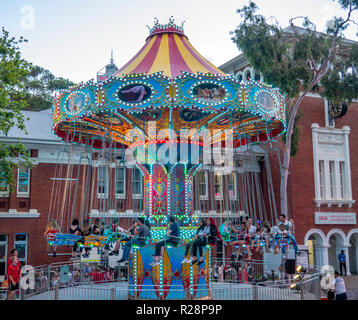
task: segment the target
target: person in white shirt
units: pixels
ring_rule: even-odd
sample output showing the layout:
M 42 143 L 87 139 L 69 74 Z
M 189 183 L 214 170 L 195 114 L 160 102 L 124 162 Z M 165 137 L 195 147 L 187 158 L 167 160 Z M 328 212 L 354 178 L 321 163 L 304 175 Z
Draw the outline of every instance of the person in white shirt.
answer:
M 343 278 L 339 276 L 339 272 L 337 271 L 335 271 L 335 278 L 333 281 L 334 287 L 335 285 L 336 300 L 347 300 L 347 296 L 346 291 L 345 282 Z
M 291 218 L 288 222 L 285 214 L 281 214 L 279 218 L 280 222 L 280 224 L 283 224 L 285 228 L 285 230 L 286 230 L 290 233 L 294 234 L 294 223 L 292 219 Z
M 248 221 L 247 227 L 249 235 L 252 236 L 254 236 L 256 233 L 257 228 L 251 223 L 253 223 L 251 217 Z

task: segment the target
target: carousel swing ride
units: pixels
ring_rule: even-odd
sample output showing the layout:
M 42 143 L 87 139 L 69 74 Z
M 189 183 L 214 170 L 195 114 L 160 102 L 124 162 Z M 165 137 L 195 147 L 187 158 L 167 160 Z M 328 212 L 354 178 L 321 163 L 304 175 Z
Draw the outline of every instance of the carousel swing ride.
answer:
M 178 285 L 185 289 L 189 298 L 211 297 L 210 271 L 212 246 L 208 245 L 204 248 L 204 261 L 202 265 L 181 264 L 184 254 L 185 244 L 192 239 L 197 229 L 201 211 L 196 204 L 196 174 L 203 164 L 203 154 L 213 146 L 226 148 L 233 151 L 272 139 L 285 131 L 285 112 L 284 95 L 278 90 L 266 84 L 250 80 L 245 82 L 224 73 L 197 52 L 184 33 L 183 25 L 178 26 L 172 17 L 167 25 L 160 25 L 156 19 L 144 45 L 134 57 L 110 76 L 97 83 L 90 81 L 65 90 L 54 100 L 52 131 L 64 141 L 64 151 L 69 162 L 58 169 L 57 176 L 67 178 L 55 180 L 51 205 L 52 219 L 58 222 L 60 230 L 49 238 L 49 244 L 53 246 L 72 245 L 81 240 L 81 236 L 71 235 L 65 232 L 79 208 L 82 223 L 85 216 L 94 208 L 99 212 L 118 212 L 116 197 L 110 198 L 108 188 L 104 187 L 102 191 L 107 197 L 98 198 L 94 194 L 97 167 L 92 165 L 96 161 L 112 168 L 118 163 L 125 164 L 125 156 L 131 150 L 132 164 L 143 180 L 143 198 L 131 199 L 133 211 L 139 212 L 151 225 L 150 237 L 144 247 L 133 246 L 133 258 L 129 264 L 129 297 L 157 299 L 175 299 Z M 123 237 L 117 230 L 117 223 L 123 225 L 132 219 L 116 216 L 118 220 L 104 215 L 101 220 L 109 227 L 108 232 L 101 235 L 88 235 L 79 244 L 86 247 L 103 248 Z M 178 244 L 165 247 L 163 258 L 158 265 L 150 266 L 154 249 L 153 244 L 164 239 L 170 215 L 175 217 L 180 229 L 180 240 Z M 77 161 L 77 167 L 70 165 L 74 145 L 83 147 L 83 152 Z M 142 288 L 152 288 L 153 296 L 144 295 Z M 231 131 L 230 139 L 224 134 L 225 130 Z M 132 176 L 131 181 L 136 181 L 137 176 Z

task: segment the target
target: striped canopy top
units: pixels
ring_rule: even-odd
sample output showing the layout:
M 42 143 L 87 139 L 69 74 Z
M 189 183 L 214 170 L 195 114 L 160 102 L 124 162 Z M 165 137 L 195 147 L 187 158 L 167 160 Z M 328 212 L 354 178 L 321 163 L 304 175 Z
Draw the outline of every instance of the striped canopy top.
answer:
M 135 56 L 116 72 L 113 76 L 122 76 L 126 74 L 135 74 L 142 73 L 151 74 L 162 71 L 165 76 L 172 78 L 181 75 L 183 71 L 195 74 L 202 73 L 208 73 L 224 75 L 226 74 L 220 70 L 207 60 L 193 47 L 184 33 L 183 28 L 174 24 L 173 20 L 170 20 L 170 23 L 166 25 L 159 25 L 157 21 L 154 27 L 150 30 L 150 34 L 144 45 Z

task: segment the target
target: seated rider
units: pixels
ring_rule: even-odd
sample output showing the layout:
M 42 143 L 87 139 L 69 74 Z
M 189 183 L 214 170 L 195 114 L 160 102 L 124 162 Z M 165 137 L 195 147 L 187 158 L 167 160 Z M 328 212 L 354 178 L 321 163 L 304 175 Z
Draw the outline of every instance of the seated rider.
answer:
M 96 220 L 92 222 L 87 231 L 88 232 L 84 232 L 84 236 L 95 235 L 100 235 L 100 230 L 98 226 L 97 225 L 99 224 L 99 220 L 97 218 Z M 89 258 L 91 249 L 90 247 L 86 247 L 85 249 L 85 253 L 82 256 L 82 257 L 87 258 Z
M 196 264 L 200 265 L 204 262 L 203 259 L 203 253 L 202 248 L 208 244 L 215 244 L 217 239 L 221 241 L 221 237 L 217 227 L 214 219 L 210 217 L 206 219 L 206 223 L 205 228 L 198 233 L 198 235 L 197 239 L 193 242 L 192 256 L 190 261 L 192 265 Z M 197 256 L 197 251 L 199 249 L 200 260 L 198 263 Z
M 83 235 L 82 231 L 79 225 L 79 221 L 78 219 L 74 219 L 71 224 L 70 228 L 69 233 L 74 235 L 79 236 Z M 78 247 L 79 249 L 79 251 L 82 252 L 82 247 L 79 247 L 77 241 L 76 241 L 73 246 L 71 259 L 73 259 L 77 258 L 80 254 L 79 252 L 78 254 Z
M 229 221 L 225 219 L 221 225 L 219 230 L 222 237 L 224 241 L 229 241 L 230 239 L 230 230 L 232 227 L 233 226 L 229 225 Z M 232 222 L 231 223 L 232 225 Z
M 256 235 L 254 236 L 253 245 L 254 247 L 256 244 L 256 248 L 255 251 L 258 252 L 262 243 L 265 245 L 267 253 L 268 252 L 270 252 L 268 239 L 267 238 L 265 234 L 264 235 L 264 231 L 262 228 L 258 227 L 256 231 Z
M 288 232 L 287 231 L 285 228 L 284 224 L 280 224 L 279 226 L 279 230 L 277 230 L 274 236 L 275 244 L 274 250 L 274 254 L 275 254 L 279 253 L 280 249 L 287 241 Z
M 179 241 L 180 235 L 180 230 L 176 222 L 176 220 L 174 216 L 170 216 L 169 219 L 169 229 L 166 234 L 165 238 L 157 243 L 155 247 L 155 253 L 153 256 L 154 259 L 150 265 L 154 266 L 159 264 L 159 259 L 162 259 L 164 247 L 166 244 L 170 244 L 177 245 Z
M 128 230 L 123 230 L 122 228 L 118 227 L 118 230 L 119 228 L 121 233 L 124 237 L 124 238 L 117 240 L 116 243 L 115 248 L 109 254 L 110 256 L 114 255 L 118 256 L 119 252 L 119 249 L 121 241 L 128 241 L 132 239 L 135 235 L 135 230 L 137 229 L 138 223 L 137 225 L 137 220 L 133 220 L 132 225 Z
M 48 224 L 45 231 L 44 235 L 47 239 L 49 241 L 54 241 L 56 234 L 60 232 L 60 228 L 57 223 L 53 218 Z M 56 246 L 53 246 L 53 257 L 56 257 Z
M 234 241 L 231 243 L 232 247 L 239 245 L 239 260 L 241 259 L 243 251 L 243 246 L 246 245 L 247 247 L 248 258 L 250 261 L 251 257 L 251 253 L 249 243 L 250 236 L 249 238 L 248 230 L 246 226 L 246 223 L 242 223 L 241 226 L 241 228 L 237 230 L 233 230 L 233 232 L 237 233 L 238 235 L 237 241 Z M 232 253 L 232 260 L 235 256 L 234 253 Z
M 135 229 L 135 237 L 130 240 L 126 242 L 124 247 L 123 254 L 122 258 L 117 262 L 121 263 L 128 260 L 129 259 L 129 255 L 132 244 L 135 244 L 140 246 L 144 246 L 146 241 L 150 234 L 150 230 L 149 229 L 145 224 L 145 219 L 141 217 L 137 219 L 138 229 Z
M 184 258 L 181 263 L 187 263 L 191 262 L 189 258 L 188 260 L 187 257 L 191 248 L 196 239 L 197 240 L 199 234 L 205 227 L 206 223 L 206 219 L 204 218 L 203 217 L 200 221 L 200 225 L 197 230 L 195 236 L 194 234 L 194 239 L 188 242 L 186 246 L 185 251 Z

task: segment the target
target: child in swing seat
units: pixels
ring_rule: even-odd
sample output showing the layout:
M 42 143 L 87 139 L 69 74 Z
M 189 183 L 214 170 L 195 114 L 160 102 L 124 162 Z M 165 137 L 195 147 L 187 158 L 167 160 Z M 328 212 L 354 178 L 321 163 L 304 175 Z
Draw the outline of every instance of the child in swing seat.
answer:
M 261 227 L 257 228 L 257 232 L 254 238 L 253 242 L 253 246 L 254 248 L 256 244 L 256 248 L 255 251 L 258 252 L 263 244 L 265 247 L 267 252 L 270 252 L 269 245 L 269 243 L 266 236 L 265 237 L 264 231 Z
M 56 234 L 60 232 L 60 229 L 57 223 L 54 219 L 53 219 L 48 222 L 44 236 L 49 241 L 47 242 L 54 241 Z M 54 244 L 53 249 L 53 257 L 56 257 L 56 247 Z M 49 249 L 49 246 L 48 247 Z

